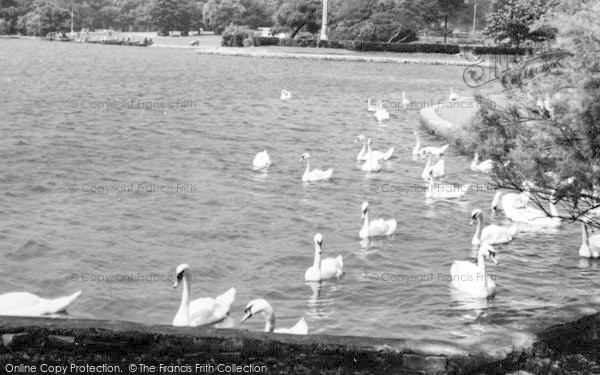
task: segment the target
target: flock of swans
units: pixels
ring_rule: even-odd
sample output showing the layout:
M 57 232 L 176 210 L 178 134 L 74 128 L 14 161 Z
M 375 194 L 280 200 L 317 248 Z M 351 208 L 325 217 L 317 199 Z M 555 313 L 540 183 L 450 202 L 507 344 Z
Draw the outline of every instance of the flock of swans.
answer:
M 477 249 L 477 262 L 458 260 L 453 262 L 450 271 L 452 286 L 473 298 L 488 298 L 494 296 L 496 289 L 495 281 L 486 272 L 486 259 L 498 264 L 494 245 L 510 243 L 518 235 L 518 224 L 554 229 L 562 224 L 558 217 L 549 218 L 542 210 L 528 206 L 530 196 L 527 191 L 517 194 L 497 191 L 491 203 L 492 212 L 503 210 L 504 215 L 514 223 L 510 226 L 492 225 L 485 226 L 482 209 L 474 209 L 471 214 L 471 224 L 478 223 L 471 242 Z M 172 322 L 172 326 L 197 327 L 221 322 L 230 316 L 230 308 L 236 298 L 236 291 L 233 287 L 215 298 L 207 297 L 190 300 L 191 277 L 190 268 L 186 263 L 177 266 L 175 288 L 182 284 L 182 295 L 180 305 Z M 458 187 L 438 183 L 436 187 L 433 182 L 445 175 L 444 154 L 450 145 L 434 146 L 423 146 L 418 131 L 412 130 L 416 143 L 411 155 L 428 159 L 421 176 L 429 184 L 424 196 L 430 199 L 461 199 L 469 189 L 469 184 Z M 29 316 L 50 316 L 62 312 L 80 296 L 81 290 L 71 295 L 54 299 L 46 299 L 27 292 L 13 292 L 0 295 L 0 315 Z M 333 279 L 340 279 L 344 274 L 344 265 L 342 256 L 323 258 L 323 235 L 317 232 L 314 236 L 314 255 L 313 264 L 305 270 L 304 279 L 308 282 L 320 282 Z M 249 301 L 244 310 L 243 322 L 258 314 L 262 315 L 265 322 L 264 332 L 296 334 L 308 334 L 308 325 L 303 316 L 292 328 L 275 328 L 275 315 L 273 307 L 266 300 L 259 298 Z M 357 235 L 364 240 L 379 237 L 388 237 L 394 234 L 398 225 L 395 219 L 371 219 L 369 202 L 364 201 L 361 206 L 362 225 Z M 372 150 L 372 139 L 359 134 L 354 141 L 363 145 L 355 159 L 361 164 L 361 171 L 376 172 L 382 169 L 382 162 L 393 157 L 395 149 L 391 147 L 386 151 Z M 600 234 L 589 235 L 588 223 L 582 222 L 582 243 L 579 250 L 579 256 L 597 259 L 600 255 Z M 309 153 L 303 153 L 298 160 L 306 162 L 306 168 L 301 178 L 304 183 L 328 180 L 332 177 L 333 169 L 311 169 Z M 252 164 L 255 171 L 265 171 L 273 165 L 267 149 L 256 154 Z M 480 161 L 476 152 L 469 168 L 476 172 L 489 173 L 495 166 L 491 160 Z M 378 121 L 386 116 L 380 100 L 375 104 L 369 98 L 368 111 L 374 111 Z M 284 90 L 281 94 L 281 100 L 290 100 L 291 92 Z M 457 94 L 451 89 L 449 101 L 458 100 Z M 550 211 L 554 216 L 558 216 L 556 208 L 550 201 Z M 408 100 L 403 91 L 403 100 L 408 106 Z M 432 157 L 438 158 L 433 165 Z

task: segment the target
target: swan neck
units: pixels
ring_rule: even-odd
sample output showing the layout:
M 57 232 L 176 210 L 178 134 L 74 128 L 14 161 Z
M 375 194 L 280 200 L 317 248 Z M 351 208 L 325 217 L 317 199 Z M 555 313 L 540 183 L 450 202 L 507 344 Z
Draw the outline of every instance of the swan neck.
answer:
M 189 306 L 189 299 L 191 284 L 190 280 L 190 276 L 186 273 L 184 273 L 183 282 L 183 288 L 182 295 L 181 306 Z
M 265 327 L 264 331 L 267 332 L 273 332 L 275 328 L 275 315 L 273 310 L 270 305 L 264 309 L 263 313 L 265 320 Z
M 308 174 L 310 171 L 310 159 L 306 159 L 307 163 L 306 167 L 305 174 Z
M 315 254 L 313 266 L 314 267 L 318 269 L 320 269 L 321 261 L 321 250 L 322 252 L 321 246 L 317 243 L 315 243 Z
M 487 284 L 487 279 L 485 271 L 485 261 L 483 253 L 479 252 L 478 253 L 478 260 L 477 265 L 478 269 L 478 273 L 477 277 L 482 278 Z
M 478 214 L 477 221 L 476 238 L 480 240 L 481 238 L 483 222 L 482 216 Z

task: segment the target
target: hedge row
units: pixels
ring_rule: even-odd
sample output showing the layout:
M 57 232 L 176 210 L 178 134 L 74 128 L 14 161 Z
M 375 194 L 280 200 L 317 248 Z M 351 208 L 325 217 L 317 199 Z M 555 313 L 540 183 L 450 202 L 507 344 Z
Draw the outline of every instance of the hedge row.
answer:
M 533 50 L 530 48 L 519 48 L 519 49 L 512 47 L 506 47 L 498 46 L 500 47 L 482 46 L 477 46 L 472 49 L 474 55 L 525 55 L 525 54 L 529 55 L 533 54 Z
M 358 41 L 334 41 L 300 38 L 296 39 L 288 38 L 264 37 L 253 37 L 253 46 L 260 46 L 317 47 L 366 51 L 381 51 L 414 53 L 418 52 L 429 53 L 441 53 L 456 54 L 460 51 L 458 45 L 430 44 L 416 43 L 412 44 L 406 43 L 391 43 Z
M 459 45 L 447 44 L 406 43 L 386 43 L 378 42 L 356 41 L 352 41 L 349 49 L 364 51 L 383 51 L 392 52 L 415 53 L 435 53 L 458 54 L 460 50 Z
M 282 38 L 272 37 L 250 36 L 245 33 L 238 35 L 234 34 L 222 35 L 222 46 L 237 46 L 241 47 L 250 45 L 259 46 L 314 47 L 344 49 L 362 51 L 374 51 L 408 53 L 434 53 L 457 54 L 460 52 L 460 47 L 455 44 L 400 43 L 392 43 L 361 41 L 353 41 L 345 40 L 341 41 L 331 40 L 318 40 L 310 38 Z M 491 47 L 478 46 L 467 48 L 473 55 L 518 55 L 531 54 L 533 50 L 525 48 L 520 49 L 509 47 Z

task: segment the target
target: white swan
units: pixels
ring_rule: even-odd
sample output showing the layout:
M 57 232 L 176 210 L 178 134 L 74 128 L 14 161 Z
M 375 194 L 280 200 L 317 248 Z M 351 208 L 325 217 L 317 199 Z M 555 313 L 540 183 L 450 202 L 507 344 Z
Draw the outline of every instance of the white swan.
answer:
M 35 317 L 54 314 L 65 311 L 70 304 L 81 294 L 81 290 L 69 296 L 66 296 L 53 299 L 42 298 L 34 294 L 27 292 L 11 292 L 0 295 L 0 315 Z
M 331 178 L 333 172 L 332 168 L 324 171 L 318 169 L 310 170 L 310 157 L 311 157 L 309 153 L 305 153 L 301 155 L 299 161 L 307 160 L 307 164 L 306 169 L 302 177 L 302 182 L 311 182 L 323 180 L 327 180 Z
M 189 266 L 185 263 L 179 265 L 176 270 L 176 280 L 172 288 L 177 288 L 183 279 L 183 289 L 181 303 L 172 323 L 173 326 L 189 326 L 194 327 L 218 322 L 226 318 L 229 314 L 229 309 L 235 298 L 236 290 L 231 288 L 223 294 L 213 299 L 209 297 L 196 299 L 191 301 L 189 300 L 191 284 Z
M 533 226 L 555 228 L 560 226 L 562 222 L 558 216 L 558 212 L 553 203 L 549 200 L 549 210 L 552 217 L 548 217 L 542 210 L 527 206 L 526 203 L 528 202 L 529 198 L 526 193 L 517 194 L 511 193 L 504 195 L 499 190 L 496 194 L 492 203 L 492 209 L 496 210 L 500 206 L 507 217 L 516 222 L 522 222 Z
M 305 280 L 311 282 L 315 282 L 335 278 L 340 278 L 343 274 L 343 260 L 341 255 L 335 258 L 331 258 L 321 259 L 323 238 L 321 234 L 317 233 L 314 237 L 315 247 L 315 254 L 313 266 L 308 268 L 305 273 Z
M 388 112 L 383 106 L 382 102 L 378 102 L 376 112 L 375 110 L 375 115 L 374 115 L 378 122 L 382 122 L 386 120 L 389 120 L 390 116 Z
M 478 298 L 486 298 L 491 297 L 495 294 L 496 284 L 492 277 L 486 274 L 485 263 L 485 258 L 490 258 L 497 266 L 496 254 L 494 248 L 488 244 L 484 244 L 479 247 L 477 260 L 477 264 L 467 261 L 454 261 L 451 267 L 452 285 L 459 290 Z
M 403 91 L 402 94 L 402 100 L 401 102 L 403 107 L 407 109 L 410 104 L 410 101 L 406 98 L 405 91 Z
M 412 152 L 413 155 L 422 155 L 420 156 L 432 155 L 439 156 L 443 154 L 449 146 L 449 144 L 444 145 L 440 147 L 436 147 L 430 146 L 421 148 L 421 142 L 419 134 L 415 129 L 410 132 L 415 136 L 416 140 L 416 144 Z
M 374 156 L 371 147 L 372 138 L 368 138 L 367 141 L 367 149 L 366 160 L 363 164 L 361 168 L 363 171 L 372 172 L 377 172 L 381 170 L 382 166 L 379 159 Z
M 472 171 L 476 171 L 486 173 L 490 173 L 493 168 L 493 161 L 490 159 L 485 160 L 480 163 L 479 160 L 478 153 L 475 153 L 470 168 Z
M 450 88 L 450 93 L 448 99 L 448 101 L 457 101 L 459 98 L 457 94 L 453 91 L 453 88 Z
M 248 303 L 244 311 L 244 316 L 241 321 L 242 322 L 261 312 L 265 320 L 265 327 L 264 332 L 268 332 L 292 334 L 299 334 L 306 335 L 308 332 L 308 326 L 303 316 L 292 328 L 281 328 L 275 329 L 275 315 L 272 307 L 265 299 L 255 299 Z
M 588 233 L 588 225 L 586 221 L 582 221 L 582 243 L 579 250 L 579 256 L 586 258 L 600 258 L 600 234 L 595 234 L 590 237 Z
M 272 163 L 270 158 L 267 152 L 267 150 L 264 150 L 264 151 L 257 153 L 253 161 L 253 169 L 256 170 L 261 170 L 268 169 Z
M 291 99 L 291 92 L 287 90 L 282 90 L 281 92 L 280 99 L 283 100 L 287 100 Z
M 354 142 L 362 142 L 362 148 L 357 156 L 356 161 L 367 161 L 367 138 L 363 135 L 358 135 Z M 376 150 L 372 150 L 372 154 L 376 159 L 381 160 L 389 160 L 394 152 L 394 147 L 392 147 L 386 152 L 378 151 Z
M 510 227 L 501 226 L 493 224 L 483 227 L 483 217 L 481 209 L 474 209 L 471 214 L 471 226 L 477 220 L 477 228 L 471 242 L 473 245 L 477 245 L 486 243 L 492 245 L 506 243 L 512 241 L 517 232 L 517 224 Z
M 466 184 L 462 186 L 447 185 L 437 184 L 434 185 L 433 172 L 434 171 L 430 170 L 430 175 L 428 188 L 425 192 L 425 197 L 430 199 L 434 199 L 438 200 L 443 199 L 459 199 L 463 197 L 470 188 L 470 184 Z
M 445 174 L 445 162 L 442 156 L 435 165 L 431 167 L 431 155 L 428 155 L 428 160 L 426 165 L 421 175 L 421 176 L 424 181 L 428 181 L 431 174 L 435 178 L 443 177 Z
M 388 236 L 394 233 L 397 227 L 397 221 L 393 219 L 386 220 L 382 219 L 370 220 L 369 203 L 365 201 L 362 204 L 361 209 L 362 213 L 363 225 L 359 233 L 359 238 L 365 239 L 373 237 L 384 236 Z
M 373 112 L 377 111 L 378 105 L 378 101 L 375 101 L 375 99 L 371 97 L 371 98 L 368 99 L 368 106 L 367 108 L 369 112 Z

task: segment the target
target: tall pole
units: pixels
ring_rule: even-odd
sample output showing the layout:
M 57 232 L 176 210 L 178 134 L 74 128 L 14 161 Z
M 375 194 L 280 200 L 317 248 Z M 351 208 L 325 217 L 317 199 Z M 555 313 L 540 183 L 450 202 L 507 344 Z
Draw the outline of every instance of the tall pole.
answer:
M 322 22 L 320 38 L 320 40 L 327 40 L 327 16 L 328 18 L 327 12 L 328 4 L 328 0 L 323 0 Z
M 475 34 L 476 26 L 476 14 L 477 4 L 478 3 L 474 2 L 474 6 L 473 21 L 473 26 L 472 33 Z
M 446 14 L 444 18 L 444 44 L 446 44 L 447 38 L 447 25 L 448 15 Z

